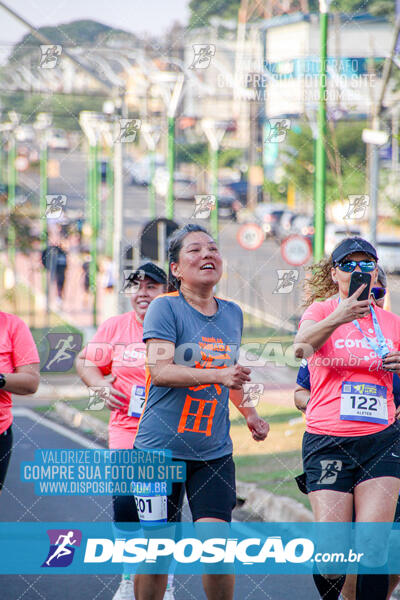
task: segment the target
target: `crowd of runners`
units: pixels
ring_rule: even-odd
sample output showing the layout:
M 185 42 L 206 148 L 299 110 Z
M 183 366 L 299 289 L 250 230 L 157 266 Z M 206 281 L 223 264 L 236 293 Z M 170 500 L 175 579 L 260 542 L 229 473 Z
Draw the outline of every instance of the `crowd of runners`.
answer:
M 238 305 L 215 295 L 215 288 L 222 275 L 222 258 L 214 239 L 199 225 L 187 225 L 173 234 L 169 244 L 169 272 L 150 262 L 143 263 L 130 277 L 132 310 L 106 320 L 76 359 L 76 369 L 86 386 L 100 389 L 109 412 L 109 448 L 113 453 L 121 449 L 168 450 L 174 459 L 186 462 L 186 482 L 172 484 L 172 494 L 152 496 L 152 503 L 140 502 L 137 496 L 113 496 L 113 521 L 117 536 L 149 523 L 180 521 L 185 492 L 194 522 L 230 522 L 236 502 L 235 473 L 230 434 L 229 402 L 239 409 L 255 442 L 265 442 L 270 427 L 253 406 L 243 406 L 243 386 L 250 381 L 250 369 L 238 363 L 244 317 Z M 400 437 L 396 418 L 400 397 L 400 317 L 384 309 L 387 285 L 375 248 L 363 238 L 353 237 L 341 241 L 329 256 L 312 266 L 305 282 L 305 308 L 295 340 L 295 354 L 301 361 L 295 393 L 295 405 L 305 413 L 306 427 L 303 442 L 303 474 L 297 478 L 301 490 L 307 493 L 316 522 L 389 522 L 395 519 L 400 486 Z M 39 384 L 39 357 L 30 331 L 18 317 L 0 312 L 1 325 L 0 382 L 0 488 L 4 483 L 12 446 L 11 394 L 34 394 Z M 335 575 L 315 570 L 313 578 L 320 597 L 326 600 L 387 600 L 398 582 L 397 575 L 386 575 L 384 550 L 381 564 L 375 565 L 374 573 L 355 576 Z M 161 575 L 140 573 L 133 577 L 126 571 L 112 600 L 174 600 L 173 573 Z M 232 600 L 234 595 L 234 574 L 204 574 L 203 587 L 208 600 Z

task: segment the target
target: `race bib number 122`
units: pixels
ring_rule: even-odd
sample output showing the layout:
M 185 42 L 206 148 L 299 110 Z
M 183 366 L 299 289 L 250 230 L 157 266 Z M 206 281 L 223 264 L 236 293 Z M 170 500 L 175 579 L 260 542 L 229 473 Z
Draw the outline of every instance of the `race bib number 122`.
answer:
M 351 382 L 345 381 L 342 385 L 340 412 L 340 420 L 362 421 L 385 424 L 388 424 L 387 393 L 386 387 L 370 383 Z

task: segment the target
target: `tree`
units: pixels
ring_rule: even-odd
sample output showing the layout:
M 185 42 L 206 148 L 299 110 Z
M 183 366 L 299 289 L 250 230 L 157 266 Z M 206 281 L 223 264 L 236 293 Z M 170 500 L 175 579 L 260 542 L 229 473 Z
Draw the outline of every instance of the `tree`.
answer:
M 240 4 L 240 0 L 215 0 L 211 2 L 208 0 L 191 0 L 189 4 L 190 13 L 190 27 L 203 27 L 209 24 L 211 17 L 216 16 L 225 19 L 237 19 Z M 389 18 L 393 17 L 395 9 L 393 0 L 362 0 L 333 0 L 330 11 L 334 12 L 353 13 L 362 14 L 367 12 L 376 16 L 385 16 Z M 310 12 L 319 12 L 319 4 L 318 0 L 309 0 L 309 8 Z
M 38 28 L 38 31 L 48 38 L 53 44 L 68 46 L 96 45 L 109 36 L 116 33 L 125 34 L 134 39 L 138 39 L 132 34 L 106 25 L 93 20 L 78 20 L 73 22 L 52 27 L 48 26 Z M 19 43 L 15 45 L 9 59 L 10 64 L 20 59 L 31 52 L 33 47 L 37 47 L 42 43 L 30 33 L 27 33 Z
M 327 165 L 327 179 L 326 198 L 328 203 L 346 198 L 350 194 L 363 194 L 365 190 L 365 171 L 366 149 L 361 137 L 362 130 L 366 125 L 364 121 L 346 122 L 342 121 L 338 123 L 331 122 L 328 128 L 326 141 Z M 289 131 L 286 146 L 282 153 L 285 173 L 282 184 L 293 183 L 299 196 L 306 200 L 311 200 L 313 196 L 314 172 L 313 140 L 311 130 L 308 124 L 303 122 L 298 129 Z

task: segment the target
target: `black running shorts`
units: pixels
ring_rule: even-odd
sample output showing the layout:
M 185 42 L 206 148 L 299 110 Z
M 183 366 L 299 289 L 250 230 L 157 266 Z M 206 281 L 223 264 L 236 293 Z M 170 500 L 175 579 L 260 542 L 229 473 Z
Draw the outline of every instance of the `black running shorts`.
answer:
M 303 440 L 303 461 L 306 478 L 307 492 L 328 489 L 344 492 L 353 493 L 355 487 L 360 483 L 367 480 L 387 476 L 400 478 L 400 425 L 396 422 L 378 433 L 363 436 L 347 437 L 321 435 L 305 432 Z
M 232 511 L 236 503 L 235 474 L 235 466 L 231 454 L 217 459 L 209 460 L 194 460 L 176 459 L 186 464 L 186 482 L 176 482 L 172 484 L 172 492 L 167 498 L 167 508 L 166 515 L 168 522 L 177 522 L 181 520 L 181 513 L 185 490 L 192 515 L 193 521 L 203 518 L 217 518 L 227 522 L 231 522 Z M 139 510 L 139 517 L 142 515 Z

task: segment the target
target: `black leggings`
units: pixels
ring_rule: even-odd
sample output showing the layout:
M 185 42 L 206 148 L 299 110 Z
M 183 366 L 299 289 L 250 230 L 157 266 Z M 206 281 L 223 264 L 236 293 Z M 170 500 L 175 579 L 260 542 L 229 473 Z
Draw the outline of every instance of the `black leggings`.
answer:
M 113 501 L 114 523 L 139 523 L 139 517 L 137 511 L 136 504 L 134 496 L 113 496 Z
M 13 443 L 12 427 L 10 426 L 7 430 L 0 435 L 0 490 L 2 489 L 5 479 L 8 468 L 9 462 L 11 457 L 12 441 Z

